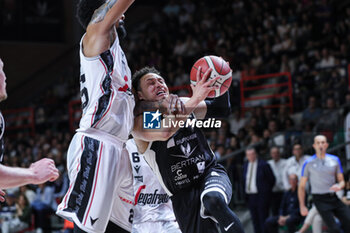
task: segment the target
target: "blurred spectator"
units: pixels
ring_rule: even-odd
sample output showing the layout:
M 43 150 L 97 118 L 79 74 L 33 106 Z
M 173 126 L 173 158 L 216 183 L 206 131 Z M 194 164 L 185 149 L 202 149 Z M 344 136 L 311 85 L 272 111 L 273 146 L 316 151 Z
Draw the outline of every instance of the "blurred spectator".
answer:
M 315 135 L 314 131 L 313 133 L 314 123 L 312 122 L 303 122 L 302 129 L 301 139 L 302 145 L 312 145 L 313 143 L 313 139 Z
M 310 122 L 314 123 L 318 120 L 322 113 L 322 110 L 316 106 L 316 97 L 314 96 L 310 96 L 309 98 L 309 102 L 308 106 L 303 112 L 302 118 L 303 122 Z
M 36 198 L 36 194 L 33 190 L 29 188 L 29 185 L 25 185 L 20 187 L 20 193 L 26 196 L 27 201 L 28 199 L 29 204 L 33 204 L 32 203 L 35 199 Z M 60 176 L 59 179 L 61 178 Z
M 244 164 L 243 168 L 243 172 L 244 186 L 246 194 L 248 207 L 250 212 L 253 223 L 255 233 L 264 233 L 264 224 L 269 212 L 269 208 L 271 203 L 271 197 L 272 189 L 275 183 L 275 178 L 273 173 L 268 163 L 263 160 L 258 158 L 258 155 L 255 149 L 250 147 L 245 150 L 247 160 Z
M 331 55 L 330 54 L 327 48 L 323 48 L 325 49 L 322 49 L 322 58 L 319 65 L 319 68 L 327 68 L 331 67 L 335 65 L 335 58 Z
M 1 225 L 1 232 L 4 233 L 13 233 L 21 231 L 29 227 L 31 223 L 31 208 L 29 203 L 28 200 L 24 194 L 20 194 L 16 203 L 16 212 L 15 217 L 8 220 L 5 220 Z
M 229 122 L 230 128 L 230 132 L 233 134 L 237 135 L 239 130 L 239 129 L 243 128 L 246 122 L 246 120 L 243 116 L 242 118 L 241 115 L 238 109 L 235 109 L 233 113 L 230 115 L 228 120 Z
M 16 195 L 13 193 L 7 193 L 7 194 L 4 205 L 3 203 L 0 210 L 0 219 L 2 219 L 8 221 L 14 218 L 14 217 L 16 213 Z
M 268 123 L 268 129 L 271 135 L 269 143 L 269 146 L 278 146 L 282 148 L 285 146 L 285 138 L 284 134 L 280 130 L 279 124 L 278 124 L 277 120 L 270 120 Z
M 346 173 L 345 178 L 346 183 L 345 181 L 345 183 L 344 194 L 342 198 L 342 200 L 344 203 L 344 204 L 348 206 L 349 209 L 350 207 L 350 170 Z
M 304 156 L 303 149 L 300 143 L 295 143 L 293 146 L 292 152 L 292 156 L 287 159 L 285 165 L 284 173 L 282 176 L 283 183 L 284 185 L 284 189 L 286 190 L 290 189 L 289 178 L 288 180 L 289 175 L 293 174 L 297 174 L 298 177 L 298 181 L 301 177 L 301 170 L 304 163 L 311 156 L 305 155 Z
M 336 107 L 334 99 L 332 97 L 328 97 L 326 101 L 326 107 L 322 115 L 318 120 L 318 122 L 316 126 L 316 131 L 326 135 L 329 140 L 333 142 L 333 132 L 335 128 L 336 130 L 339 124 L 339 120 L 340 114 L 339 116 L 339 111 Z
M 270 155 L 271 159 L 267 161 L 272 170 L 275 177 L 276 182 L 275 183 L 272 190 L 272 198 L 273 202 L 271 202 L 271 206 L 272 214 L 275 216 L 279 214 L 279 210 L 284 192 L 285 191 L 283 183 L 283 174 L 285 170 L 286 160 L 282 158 L 281 157 L 280 152 L 278 147 L 271 147 L 270 150 Z
M 218 144 L 217 146 L 216 144 L 216 149 L 214 153 L 217 160 L 221 158 L 221 157 L 225 155 L 225 146 L 222 144 Z M 226 160 L 225 161 L 226 163 Z
M 299 212 L 299 206 L 297 192 L 298 180 L 298 176 L 295 174 L 291 174 L 289 177 L 289 183 L 291 188 L 287 191 L 285 191 L 282 200 L 279 210 L 278 214 L 268 218 L 265 223 L 266 229 L 265 233 L 278 233 L 278 226 L 287 226 L 288 232 L 290 233 L 294 233 L 298 225 L 302 220 L 301 216 Z
M 35 227 L 39 230 L 36 232 L 42 232 L 46 231 L 51 228 L 50 227 L 50 223 L 49 216 L 54 213 L 57 207 L 57 204 L 54 197 L 54 187 L 48 185 L 48 183 L 38 185 L 36 192 L 36 197 L 32 204 L 32 209 L 35 216 Z

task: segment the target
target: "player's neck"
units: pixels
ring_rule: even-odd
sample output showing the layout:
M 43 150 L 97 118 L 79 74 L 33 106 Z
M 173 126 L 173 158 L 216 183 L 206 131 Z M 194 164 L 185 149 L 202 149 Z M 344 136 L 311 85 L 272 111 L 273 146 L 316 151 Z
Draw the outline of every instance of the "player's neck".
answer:
M 138 151 L 140 154 L 144 154 L 146 151 L 149 144 L 150 143 L 136 138 L 134 138 Z
M 324 159 L 325 157 L 325 153 L 317 153 L 316 156 L 321 159 Z

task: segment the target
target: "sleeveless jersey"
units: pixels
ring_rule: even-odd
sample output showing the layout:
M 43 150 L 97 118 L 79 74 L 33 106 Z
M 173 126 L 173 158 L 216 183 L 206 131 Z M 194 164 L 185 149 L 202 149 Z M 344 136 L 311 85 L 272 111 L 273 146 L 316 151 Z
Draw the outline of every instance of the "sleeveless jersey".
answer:
M 0 163 L 2 162 L 4 154 L 4 136 L 5 126 L 5 122 L 2 114 L 0 111 Z
M 120 46 L 118 35 L 110 49 L 95 57 L 85 57 L 83 53 L 82 46 L 83 37 L 80 43 L 80 62 L 81 60 L 80 75 L 81 99 L 83 112 L 77 132 L 86 132 L 89 128 L 93 128 L 115 136 L 120 140 L 124 142 L 127 140 L 133 125 L 133 109 L 135 104 L 133 95 L 131 91 L 131 73 L 125 55 Z
M 168 195 L 164 190 L 157 179 L 157 178 L 149 166 L 143 158 L 143 154 L 139 154 L 135 143 L 133 139 L 127 141 L 126 146 L 129 153 L 129 156 L 132 167 L 134 180 L 133 179 L 134 194 L 135 200 L 134 198 L 133 219 L 133 224 L 138 224 L 146 222 L 165 221 L 175 221 L 175 217 L 174 215 L 171 201 Z
M 181 190 L 189 187 L 198 182 L 208 168 L 216 164 L 215 156 L 210 148 L 202 131 L 197 128 L 187 127 L 189 128 L 180 128 L 171 138 L 166 141 L 158 141 L 150 142 L 144 156 L 145 159 L 155 172 L 164 188 L 170 196 Z

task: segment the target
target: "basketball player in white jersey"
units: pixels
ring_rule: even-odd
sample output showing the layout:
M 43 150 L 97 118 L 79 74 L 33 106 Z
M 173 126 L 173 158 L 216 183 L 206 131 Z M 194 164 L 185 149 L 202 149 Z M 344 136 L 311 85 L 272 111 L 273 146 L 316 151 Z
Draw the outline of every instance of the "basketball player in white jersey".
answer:
M 53 181 L 57 179 L 59 175 L 58 169 L 56 168 L 53 160 L 45 158 L 34 163 L 28 168 L 18 168 L 5 166 L 0 163 L 0 187 L 5 189 L 28 184 L 37 184 L 44 183 L 47 181 Z M 7 97 L 6 86 L 6 76 L 3 70 L 4 64 L 0 58 L 0 102 L 4 101 Z M 5 124 L 3 116 L 0 111 L 0 162 L 2 162 L 4 151 L 4 138 Z M 5 192 L 0 189 L 0 201 L 3 202 L 4 200 Z
M 80 58 L 81 74 L 80 78 L 82 107 L 82 116 L 79 127 L 70 144 L 67 156 L 67 164 L 70 182 L 70 186 L 57 211 L 58 215 L 74 222 L 74 232 L 88 232 L 93 233 L 112 232 L 126 232 L 120 229 L 107 229 L 116 225 L 126 230 L 130 230 L 127 223 L 123 223 L 113 211 L 118 211 L 118 201 L 114 201 L 117 197 L 132 198 L 132 175 L 125 144 L 133 124 L 133 118 L 134 98 L 131 92 L 131 73 L 125 55 L 120 46 L 119 39 L 123 37 L 125 33 L 123 26 L 124 13 L 135 0 L 79 0 L 77 17 L 86 31 L 80 42 Z
M 133 185 L 134 193 L 133 206 L 131 210 L 130 221 L 132 221 L 132 233 L 181 233 L 181 232 L 175 218 L 170 198 L 164 190 L 157 179 L 157 178 L 143 157 L 143 155 L 138 153 L 134 138 L 127 141 L 126 147 L 129 153 L 129 157 L 133 171 Z

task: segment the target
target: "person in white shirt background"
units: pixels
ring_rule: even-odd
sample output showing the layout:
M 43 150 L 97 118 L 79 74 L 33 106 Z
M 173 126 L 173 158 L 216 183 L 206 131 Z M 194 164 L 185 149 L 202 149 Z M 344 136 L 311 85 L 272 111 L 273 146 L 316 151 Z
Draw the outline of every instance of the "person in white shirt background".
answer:
M 278 147 L 274 146 L 270 148 L 270 154 L 271 158 L 268 162 L 273 172 L 276 179 L 275 185 L 274 186 L 272 190 L 272 198 L 273 202 L 271 202 L 271 206 L 272 214 L 274 215 L 278 215 L 279 211 L 280 204 L 282 200 L 285 191 L 283 183 L 283 174 L 285 169 L 286 159 L 281 158 L 281 155 Z
M 295 143 L 293 146 L 292 152 L 292 156 L 286 160 L 283 178 L 284 189 L 287 190 L 291 187 L 288 181 L 288 176 L 291 174 L 297 174 L 298 176 L 298 180 L 300 180 L 301 176 L 301 172 L 302 166 L 306 160 L 311 157 L 308 155 L 304 155 L 302 145 L 299 143 Z

